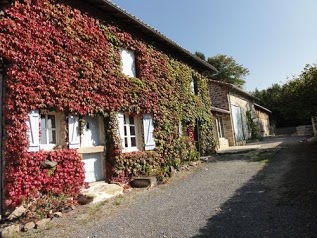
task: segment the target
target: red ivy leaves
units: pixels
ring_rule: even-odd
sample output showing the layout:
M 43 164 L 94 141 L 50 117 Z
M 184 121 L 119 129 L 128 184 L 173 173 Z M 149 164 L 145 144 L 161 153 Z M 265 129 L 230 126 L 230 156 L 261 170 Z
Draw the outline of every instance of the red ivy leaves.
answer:
M 54 0 L 21 0 L 14 3 L 0 19 L 0 55 L 5 58 L 9 65 L 7 69 L 5 82 L 6 94 L 4 106 L 6 139 L 5 144 L 7 204 L 15 205 L 24 198 L 30 197 L 36 190 L 42 192 L 77 192 L 83 177 L 82 165 L 75 152 L 67 149 L 59 151 L 31 153 L 27 152 L 28 141 L 26 133 L 27 128 L 25 122 L 29 111 L 37 108 L 76 113 L 80 115 L 95 114 L 101 114 L 123 110 L 133 113 L 152 113 L 154 117 L 158 156 L 159 160 L 175 147 L 175 140 L 178 136 L 176 127 L 180 118 L 180 109 L 185 108 L 192 108 L 190 116 L 181 115 L 189 121 L 200 113 L 210 114 L 207 101 L 202 113 L 193 100 L 187 100 L 193 96 L 180 91 L 179 84 L 183 84 L 190 79 L 176 76 L 169 57 L 124 30 L 125 26 L 117 26 L 113 24 L 102 25 L 99 21 L 65 5 L 56 4 Z M 121 73 L 119 47 L 135 50 L 137 74 L 138 79 L 130 79 Z M 47 176 L 48 171 L 40 169 L 39 165 L 41 161 L 50 158 L 59 162 L 55 172 L 57 176 Z M 113 162 L 112 166 L 120 162 L 120 152 L 113 146 L 114 151 L 107 153 L 112 157 L 106 159 Z M 189 70 L 186 77 L 191 77 L 192 71 Z M 69 188 L 69 184 L 74 185 L 73 189 Z
M 21 201 L 31 197 L 36 196 L 38 192 L 43 193 L 64 194 L 70 196 L 74 196 L 78 194 L 80 188 L 83 184 L 84 180 L 84 172 L 82 159 L 75 150 L 60 150 L 47 152 L 25 153 L 20 157 L 18 161 L 11 161 L 6 167 L 5 173 L 6 179 L 5 191 L 7 196 L 5 202 L 8 206 L 17 206 Z M 48 169 L 42 169 L 41 164 L 46 160 L 55 161 L 58 163 L 56 168 Z

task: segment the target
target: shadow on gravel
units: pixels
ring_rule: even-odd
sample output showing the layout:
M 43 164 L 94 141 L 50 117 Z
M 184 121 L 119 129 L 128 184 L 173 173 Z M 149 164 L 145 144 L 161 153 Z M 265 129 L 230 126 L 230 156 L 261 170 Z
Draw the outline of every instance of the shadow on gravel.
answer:
M 257 153 L 253 151 L 243 154 L 231 155 L 223 157 L 217 157 L 216 160 L 245 160 L 265 163 L 265 167 L 234 194 L 231 198 L 218 209 L 216 214 L 209 219 L 205 227 L 201 228 L 199 233 L 195 237 L 288 237 L 317 237 L 317 143 L 305 143 L 287 144 L 281 145 L 279 149 L 262 150 Z

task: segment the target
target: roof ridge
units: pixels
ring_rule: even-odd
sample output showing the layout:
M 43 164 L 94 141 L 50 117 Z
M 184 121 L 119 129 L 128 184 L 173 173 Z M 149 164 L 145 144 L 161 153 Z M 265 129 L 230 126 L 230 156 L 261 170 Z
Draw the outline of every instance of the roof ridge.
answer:
M 110 0 L 89 0 L 92 2 L 96 3 L 100 2 L 100 1 L 113 7 L 118 11 L 135 21 L 137 23 L 141 25 L 164 40 L 173 46 L 176 47 L 192 58 L 197 62 L 198 62 L 211 70 L 218 72 L 218 70 L 213 66 L 206 61 L 200 58 L 189 51 L 173 40 L 169 38 L 162 33 L 139 18 L 129 12 L 125 9 L 122 8 L 118 5 Z

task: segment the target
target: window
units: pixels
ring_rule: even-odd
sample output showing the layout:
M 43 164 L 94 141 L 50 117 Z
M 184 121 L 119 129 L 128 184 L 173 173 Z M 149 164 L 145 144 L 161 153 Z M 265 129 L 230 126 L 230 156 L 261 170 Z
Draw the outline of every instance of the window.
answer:
M 217 126 L 218 136 L 220 138 L 225 138 L 224 131 L 223 117 L 221 116 L 217 116 L 216 119 Z
M 43 150 L 52 149 L 59 144 L 59 127 L 60 129 L 59 122 L 61 121 L 62 115 L 61 113 L 49 112 L 45 110 L 41 111 L 37 110 L 33 110 L 28 114 L 28 118 L 27 122 L 28 130 L 29 146 L 28 151 L 39 151 L 39 149 L 45 149 Z
M 135 59 L 135 55 L 133 51 L 125 49 L 121 49 L 121 54 L 122 68 L 122 72 L 126 75 L 130 77 L 136 77 Z
M 48 113 L 50 114 L 41 114 L 40 128 L 41 128 L 40 144 L 43 145 L 56 145 L 57 143 L 57 137 L 56 122 L 56 118 L 55 114 Z
M 121 141 L 121 145 L 123 149 L 123 152 L 129 152 L 136 151 L 140 149 L 142 143 L 141 138 L 142 138 L 141 125 L 141 120 L 140 116 L 136 115 L 131 115 L 122 113 L 118 113 L 119 130 L 119 134 Z M 143 126 L 144 150 L 152 150 L 155 148 L 154 133 L 154 128 L 152 116 L 149 114 L 143 114 Z
M 191 91 L 192 94 L 197 95 L 198 93 L 197 83 L 196 80 L 192 79 L 190 83 L 190 87 Z
M 188 136 L 187 128 L 188 126 L 187 124 L 181 121 L 179 121 L 178 129 L 179 135 L 180 137 L 184 136 Z
M 124 140 L 125 148 L 128 148 L 132 150 L 137 150 L 137 133 L 136 122 L 135 122 L 137 118 L 133 117 L 135 116 L 124 115 Z
M 192 95 L 193 94 L 195 94 L 195 84 L 193 78 L 191 81 L 190 87 Z

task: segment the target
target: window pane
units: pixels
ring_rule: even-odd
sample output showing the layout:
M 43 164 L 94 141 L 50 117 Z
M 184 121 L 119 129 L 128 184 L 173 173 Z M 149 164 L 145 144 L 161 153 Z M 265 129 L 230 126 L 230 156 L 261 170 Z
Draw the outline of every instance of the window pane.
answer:
M 54 130 L 48 130 L 48 138 L 49 136 L 48 140 L 49 138 L 48 143 L 51 144 L 56 144 L 56 131 Z
M 127 124 L 127 117 L 128 116 L 124 115 L 124 124 Z
M 128 138 L 125 138 L 125 148 L 129 147 L 128 146 Z
M 136 137 L 132 137 L 131 140 L 131 147 L 136 147 Z
M 47 124 L 47 128 L 56 128 L 55 125 L 55 116 L 53 115 L 48 115 L 47 118 L 48 116 Z
M 40 123 L 41 129 L 45 129 L 46 127 L 45 119 L 45 115 L 41 115 L 41 122 Z
M 47 144 L 46 133 L 46 129 L 44 128 L 41 128 L 41 132 L 40 139 L 41 139 L 40 143 L 43 144 Z M 41 127 L 42 127 L 42 123 L 41 122 Z
M 124 126 L 124 136 L 127 136 L 127 128 L 128 127 Z
M 134 122 L 134 118 L 135 117 L 131 116 L 130 115 L 129 120 L 130 125 L 134 125 L 135 123 Z
M 135 132 L 135 126 L 131 125 L 130 128 L 130 134 L 131 136 L 135 136 L 136 135 Z

